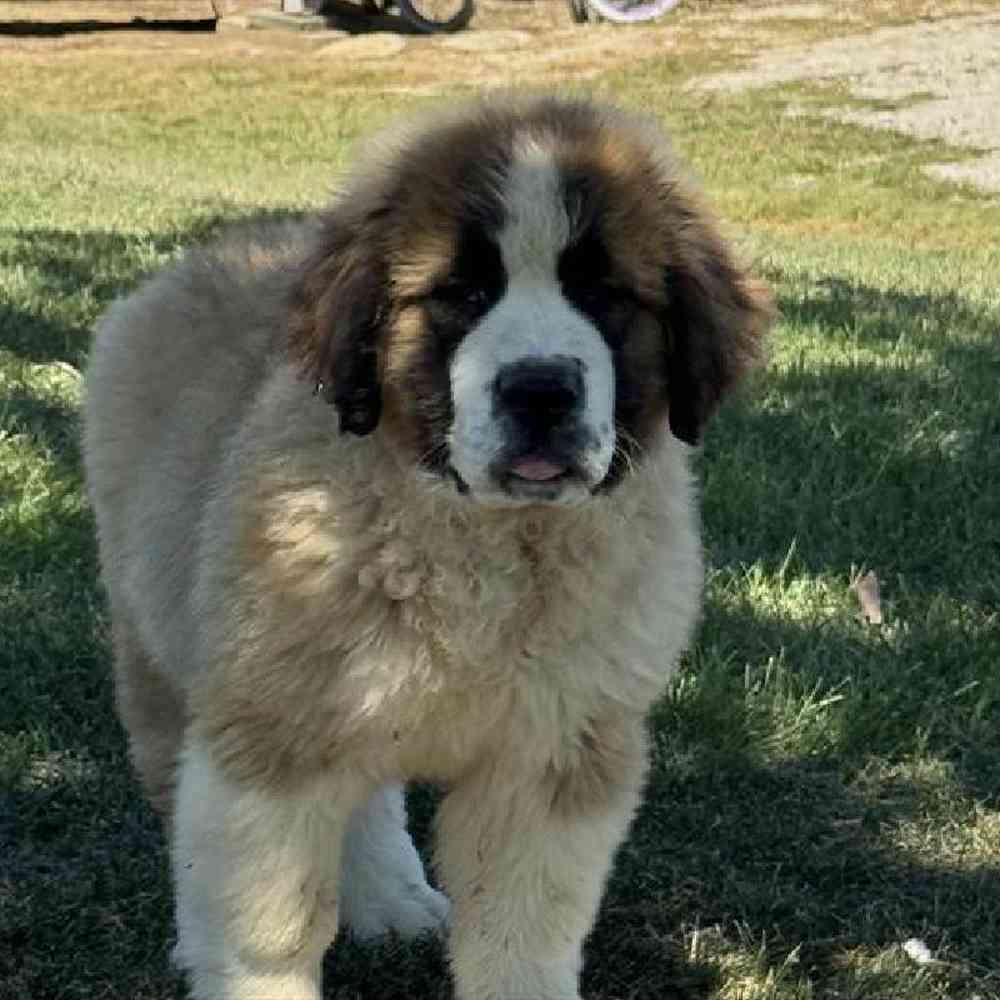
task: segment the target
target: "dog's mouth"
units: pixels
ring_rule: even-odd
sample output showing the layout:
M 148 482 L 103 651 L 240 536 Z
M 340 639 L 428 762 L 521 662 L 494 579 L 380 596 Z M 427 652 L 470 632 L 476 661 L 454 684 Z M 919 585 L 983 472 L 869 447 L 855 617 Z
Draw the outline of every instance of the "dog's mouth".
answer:
M 482 500 L 492 494 L 493 501 L 505 506 L 503 498 L 514 503 L 552 503 L 564 500 L 566 493 L 592 493 L 592 483 L 577 463 L 537 453 L 528 453 L 492 466 L 490 478 L 494 488 L 485 490 L 471 488 L 454 466 L 449 465 L 448 472 L 459 494 Z
M 568 464 L 550 459 L 538 454 L 528 454 L 511 463 L 508 473 L 509 477 L 515 480 L 534 483 L 550 483 L 567 474 L 570 470 Z
M 577 492 L 581 488 L 589 489 L 588 480 L 579 464 L 570 459 L 537 451 L 530 451 L 505 461 L 494 470 L 494 478 L 504 493 L 515 500 L 545 503 L 560 501 L 567 492 Z

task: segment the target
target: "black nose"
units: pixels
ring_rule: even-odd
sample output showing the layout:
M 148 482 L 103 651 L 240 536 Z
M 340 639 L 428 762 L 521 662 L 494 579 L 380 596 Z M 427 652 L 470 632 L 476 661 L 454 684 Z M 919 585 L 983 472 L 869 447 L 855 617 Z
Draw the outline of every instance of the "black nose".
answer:
M 578 359 L 566 357 L 556 357 L 543 359 L 525 359 L 505 365 L 498 373 L 495 384 L 495 393 L 498 404 L 504 411 L 520 418 L 552 424 L 572 413 L 582 405 L 584 393 L 582 365 Z

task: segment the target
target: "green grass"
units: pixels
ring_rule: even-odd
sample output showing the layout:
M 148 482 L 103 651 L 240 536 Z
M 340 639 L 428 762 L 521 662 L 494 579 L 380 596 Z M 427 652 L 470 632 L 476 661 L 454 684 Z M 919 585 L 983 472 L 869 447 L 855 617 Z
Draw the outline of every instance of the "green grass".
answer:
M 941 147 L 784 113 L 787 104 L 819 110 L 838 95 L 803 87 L 710 99 L 682 88 L 686 78 L 718 53 L 648 63 L 594 82 L 595 91 L 658 113 L 730 222 L 745 254 L 772 284 L 781 310 L 767 365 L 713 426 L 700 459 L 709 565 L 704 623 L 682 675 L 653 712 L 655 756 L 650 793 L 617 865 L 587 956 L 583 990 L 590 1000 L 968 1000 L 1000 997 L 1000 449 L 1000 265 L 998 197 L 929 181 L 919 167 L 942 158 Z M 0 70 L 0 361 L 0 1000 L 164 1000 L 184 995 L 166 960 L 171 928 L 169 881 L 159 831 L 130 777 L 112 708 L 107 641 L 89 512 L 81 493 L 76 410 L 91 321 L 145 272 L 232 219 L 256 210 L 292 210 L 323 201 L 352 139 L 408 102 L 329 90 L 315 65 L 184 57 L 149 65 L 71 56 L 40 62 L 16 58 Z M 446 967 L 435 945 L 363 949 L 340 943 L 329 958 L 329 997 L 448 997 Z M 862 624 L 850 582 L 870 568 L 882 582 L 884 624 Z M 926 941 L 936 961 L 917 965 L 899 946 L 911 937 Z M 422 791 L 412 803 L 423 841 L 433 797 Z

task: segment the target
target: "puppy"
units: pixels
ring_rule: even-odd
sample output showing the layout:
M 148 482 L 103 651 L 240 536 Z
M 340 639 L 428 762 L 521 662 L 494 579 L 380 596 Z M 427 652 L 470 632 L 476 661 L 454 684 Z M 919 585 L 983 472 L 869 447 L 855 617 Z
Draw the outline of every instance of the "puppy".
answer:
M 299 221 L 252 224 L 168 268 L 111 308 L 98 327 L 87 384 L 85 460 L 111 614 L 118 702 L 139 776 L 171 829 L 180 960 L 198 1000 L 318 1000 L 321 956 L 342 923 L 359 935 L 416 934 L 446 927 L 457 996 L 466 1000 L 577 998 L 581 943 L 592 924 L 609 867 L 639 799 L 646 769 L 644 715 L 671 675 L 697 618 L 702 577 L 698 524 L 688 458 L 707 418 L 755 357 L 771 312 L 766 293 L 740 270 L 654 125 L 582 99 L 495 98 L 418 119 L 375 142 L 328 210 Z M 401 785 L 412 778 L 440 783 L 447 791 L 436 822 L 436 867 L 448 898 L 429 886 L 406 829 Z

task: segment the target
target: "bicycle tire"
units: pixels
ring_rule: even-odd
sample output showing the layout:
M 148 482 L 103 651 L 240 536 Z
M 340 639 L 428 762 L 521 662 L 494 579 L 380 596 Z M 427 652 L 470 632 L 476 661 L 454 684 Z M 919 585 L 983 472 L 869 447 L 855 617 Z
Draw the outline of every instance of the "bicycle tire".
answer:
M 586 4 L 593 12 L 610 21 L 618 23 L 634 23 L 651 20 L 664 15 L 677 6 L 680 0 L 638 0 L 632 3 L 616 3 L 611 0 L 585 0 Z
M 447 32 L 454 32 L 466 26 L 474 13 L 474 0 L 460 0 L 458 9 L 453 15 L 440 19 L 430 16 L 426 12 L 416 5 L 415 0 L 395 0 L 403 17 L 411 26 L 424 33 Z

